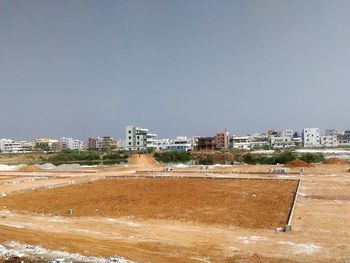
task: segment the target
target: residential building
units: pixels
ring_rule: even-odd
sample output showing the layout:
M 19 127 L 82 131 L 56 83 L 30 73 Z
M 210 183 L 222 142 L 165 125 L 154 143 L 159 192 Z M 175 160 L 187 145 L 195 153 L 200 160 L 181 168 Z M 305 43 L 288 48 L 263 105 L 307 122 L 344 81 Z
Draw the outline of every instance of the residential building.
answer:
M 0 151 L 4 153 L 19 153 L 30 152 L 32 151 L 34 146 L 34 142 L 20 141 L 16 141 L 11 139 L 7 139 L 3 138 L 4 139 L 0 139 Z
M 344 133 L 343 138 L 343 140 L 345 140 L 349 142 L 350 144 L 350 130 L 346 130 Z
M 62 137 L 59 141 L 60 147 L 57 147 L 57 145 L 55 145 L 56 150 L 57 148 L 63 150 L 85 150 L 85 146 L 84 142 L 77 139 Z
M 230 144 L 233 149 L 251 150 L 250 136 L 233 136 L 230 140 Z
M 197 146 L 197 150 L 214 150 L 216 148 L 215 137 L 199 137 L 198 139 Z
M 217 132 L 215 136 L 215 148 L 218 149 L 227 149 L 229 146 L 229 134 L 226 130 L 222 132 Z
M 169 145 L 173 142 L 171 141 L 173 140 L 164 138 L 162 139 L 157 139 L 155 144 L 156 146 L 156 151 L 166 151 L 168 146 Z
M 53 143 L 59 142 L 58 141 L 57 139 L 45 138 L 37 138 L 35 141 L 35 146 L 38 145 L 42 144 L 46 144 L 51 148 Z
M 54 142 L 51 147 L 51 151 L 55 152 L 59 152 L 62 151 L 62 147 L 60 142 L 58 141 L 59 142 Z
M 336 133 L 338 142 L 338 146 L 343 147 L 347 146 L 346 147 L 350 146 L 350 130 L 347 130 L 343 132 L 339 132 L 339 131 Z
M 99 150 L 116 149 L 117 147 L 117 141 L 109 136 L 106 136 L 102 137 L 90 137 L 88 140 L 88 149 L 93 150 Z
M 278 137 L 282 136 L 281 131 L 271 129 L 267 131 L 267 135 L 268 137 L 272 137 L 274 136 Z
M 196 137 L 191 137 L 187 138 L 187 140 L 191 145 L 191 149 L 194 150 L 192 149 L 197 149 L 198 141 L 199 136 L 194 136 Z
M 261 134 L 257 133 L 249 136 L 250 149 L 267 148 L 270 146 L 269 138 L 267 135 L 263 134 Z
M 321 136 L 321 146 L 324 147 L 338 147 L 339 145 L 337 137 L 337 135 L 324 135 L 326 136 Z
M 327 136 L 341 134 L 340 132 L 335 129 L 326 129 L 325 132 L 326 137 Z
M 170 144 L 167 145 L 166 150 L 169 151 L 173 151 L 184 152 L 192 150 L 192 145 L 190 140 L 185 136 L 179 136 L 175 139 L 170 141 Z
M 125 140 L 123 139 L 117 139 L 116 142 L 116 149 L 120 150 L 124 150 L 125 148 Z
M 104 136 L 102 140 L 103 142 L 103 149 L 116 149 L 117 147 L 117 141 L 113 138 L 109 136 Z
M 293 136 L 293 130 L 291 129 L 284 129 L 283 131 L 282 129 L 281 136 L 282 137 L 288 137 L 292 138 Z
M 133 126 L 127 126 L 126 128 L 125 149 L 126 150 L 132 151 L 145 150 L 152 149 L 156 149 L 157 145 L 156 146 L 157 138 L 157 134 L 153 133 L 151 133 L 148 129 L 144 128 L 141 128 Z
M 159 151 L 181 151 L 179 152 L 185 151 L 189 151 L 196 148 L 194 148 L 195 142 L 194 138 L 189 138 L 185 136 L 179 136 L 174 139 L 158 139 L 156 142 L 156 150 Z
M 102 145 L 103 141 L 100 137 L 94 138 L 96 137 L 90 137 L 88 140 L 87 148 L 90 150 L 95 150 L 102 149 Z
M 318 128 L 304 128 L 303 131 L 302 135 L 303 137 L 303 146 L 306 147 L 319 147 L 321 146 L 320 135 L 320 129 Z
M 289 136 L 285 136 L 283 137 L 271 137 L 271 139 L 270 143 L 271 147 L 275 149 L 288 148 L 293 147 L 295 146 L 295 142 L 291 139 L 293 138 Z

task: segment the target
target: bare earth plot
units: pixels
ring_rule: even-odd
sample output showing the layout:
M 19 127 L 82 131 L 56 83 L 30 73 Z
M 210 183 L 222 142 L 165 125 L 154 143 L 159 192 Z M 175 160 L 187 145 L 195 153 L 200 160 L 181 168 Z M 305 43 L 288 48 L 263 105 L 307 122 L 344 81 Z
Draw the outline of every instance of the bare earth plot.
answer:
M 269 180 L 211 179 L 148 179 L 125 179 L 103 180 L 87 184 L 74 185 L 52 189 L 48 189 L 31 192 L 19 193 L 0 199 L 0 205 L 16 211 L 24 211 L 65 216 L 67 209 L 73 209 L 73 216 L 132 217 L 146 219 L 178 220 L 185 222 L 194 222 L 210 224 L 229 225 L 250 228 L 271 228 L 284 226 L 287 222 L 297 185 L 296 181 Z
M 134 171 L 148 169 L 163 169 L 149 155 L 132 156 L 129 167 L 99 169 L 93 174 L 72 174 L 62 173 L 63 179 L 48 179 L 47 184 L 57 180 L 75 180 L 75 184 L 51 189 L 32 190 L 17 194 L 14 188 L 25 190 L 42 187 L 43 181 L 24 183 L 17 183 L 8 192 L 8 197 L 0 198 L 0 242 L 15 241 L 92 256 L 106 256 L 118 255 L 137 262 L 350 262 L 350 256 L 350 180 L 349 165 L 317 165 L 306 169 L 303 176 L 290 175 L 290 178 L 302 180 L 296 208 L 292 223 L 292 233 L 275 233 L 272 228 L 285 224 L 290 197 L 295 189 L 292 181 L 179 179 L 140 179 Z M 271 170 L 272 166 L 244 166 L 215 168 L 216 171 L 225 170 L 264 172 Z M 289 176 L 269 175 L 241 175 L 232 173 L 224 175 L 234 178 L 283 178 Z M 99 180 L 106 177 L 125 174 L 139 179 Z M 80 177 L 97 179 L 89 184 L 75 178 Z M 73 217 L 65 216 L 66 208 L 73 208 Z M 8 186 L 0 184 L 0 193 Z M 13 172 L 13 176 L 22 176 Z M 181 176 L 187 176 L 185 171 Z

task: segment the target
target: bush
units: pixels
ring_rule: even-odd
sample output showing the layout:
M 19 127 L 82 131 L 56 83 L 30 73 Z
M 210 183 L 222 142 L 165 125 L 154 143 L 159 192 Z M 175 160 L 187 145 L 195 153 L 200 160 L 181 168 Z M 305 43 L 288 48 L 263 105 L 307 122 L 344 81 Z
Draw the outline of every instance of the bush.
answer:
M 53 164 L 58 165 L 66 163 L 77 163 L 83 165 L 111 164 L 127 163 L 128 154 L 121 152 L 114 152 L 106 154 L 96 151 L 85 151 L 69 150 L 65 150 L 61 152 L 49 157 L 46 161 L 47 161 Z
M 294 160 L 299 159 L 304 161 L 308 163 L 316 163 L 323 162 L 325 159 L 323 155 L 319 153 L 308 153 L 302 154 L 298 159 L 296 155 L 289 151 L 285 151 L 287 152 L 283 152 L 277 153 L 270 157 L 266 156 L 248 154 L 244 155 L 243 160 L 244 163 L 251 164 L 268 164 L 273 165 L 278 163 L 280 164 L 284 164 Z
M 287 163 L 296 159 L 296 157 L 292 152 L 288 151 L 287 152 L 283 152 L 276 155 L 275 158 L 275 164 L 278 163 L 283 164 Z
M 296 157 L 292 152 L 288 151 L 286 152 L 284 152 L 278 153 L 270 157 L 266 156 L 247 154 L 243 157 L 243 162 L 247 163 L 248 164 L 268 164 L 273 165 L 278 163 L 283 164 L 296 159 Z
M 325 159 L 323 155 L 324 154 L 318 153 L 305 153 L 301 155 L 299 159 L 304 161 L 308 163 L 319 163 L 324 161 Z
M 175 151 L 171 152 L 156 152 L 154 155 L 154 157 L 157 161 L 165 163 L 185 163 L 190 161 L 191 159 L 191 154 L 188 152 L 178 152 Z

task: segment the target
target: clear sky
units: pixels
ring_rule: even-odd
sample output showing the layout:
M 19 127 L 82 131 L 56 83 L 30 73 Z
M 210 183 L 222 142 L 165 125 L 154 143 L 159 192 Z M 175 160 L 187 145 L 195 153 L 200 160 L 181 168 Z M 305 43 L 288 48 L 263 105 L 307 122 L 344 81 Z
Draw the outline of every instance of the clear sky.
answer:
M 124 136 L 124 128 L 128 123 L 149 128 L 163 137 L 172 137 L 178 135 L 210 135 L 224 128 L 235 134 L 263 132 L 270 128 L 292 128 L 298 130 L 304 127 L 312 127 L 346 129 L 350 127 L 350 1 L 294 0 L 286 1 L 244 0 L 240 1 L 172 0 L 153 1 L 63 0 L 58 1 L 46 0 L 0 0 L 0 137 L 19 139 L 31 139 L 39 136 L 52 137 L 70 136 L 85 139 L 89 136 L 108 135 L 118 138 Z

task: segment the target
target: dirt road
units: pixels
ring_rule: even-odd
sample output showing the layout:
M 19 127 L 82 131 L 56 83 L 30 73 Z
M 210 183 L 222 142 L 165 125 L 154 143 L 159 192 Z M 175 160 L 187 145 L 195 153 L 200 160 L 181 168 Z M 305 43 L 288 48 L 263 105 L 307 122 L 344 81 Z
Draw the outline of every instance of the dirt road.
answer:
M 146 169 L 154 168 L 158 168 L 162 166 L 149 154 L 132 154 L 129 161 L 131 166 L 135 168 Z

